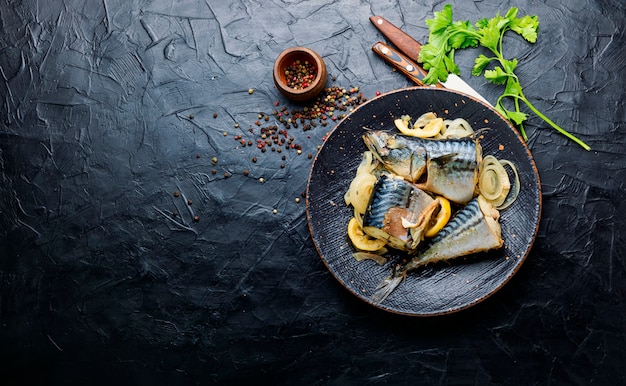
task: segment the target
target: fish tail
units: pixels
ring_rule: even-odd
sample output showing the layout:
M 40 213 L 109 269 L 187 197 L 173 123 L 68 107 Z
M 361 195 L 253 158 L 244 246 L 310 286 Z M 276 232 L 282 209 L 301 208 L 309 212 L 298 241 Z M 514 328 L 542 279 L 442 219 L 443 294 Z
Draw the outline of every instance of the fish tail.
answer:
M 377 286 L 375 291 L 371 298 L 374 303 L 380 303 L 386 299 L 398 286 L 403 280 L 406 276 L 406 272 L 404 271 L 396 275 L 396 271 L 386 278 Z

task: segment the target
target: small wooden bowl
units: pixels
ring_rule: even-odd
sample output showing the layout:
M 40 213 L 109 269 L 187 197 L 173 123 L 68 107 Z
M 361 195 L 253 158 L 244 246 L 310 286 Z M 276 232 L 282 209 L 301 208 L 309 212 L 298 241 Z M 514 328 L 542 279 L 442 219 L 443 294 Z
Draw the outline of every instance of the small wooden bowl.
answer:
M 287 98 L 294 101 L 304 101 L 309 100 L 315 97 L 324 89 L 327 78 L 327 71 L 325 63 L 321 56 L 313 50 L 303 47 L 293 47 L 285 50 L 278 56 L 274 64 L 273 73 L 274 82 L 278 90 Z M 301 62 L 307 61 L 314 64 L 316 71 L 316 75 L 314 79 L 310 81 L 307 87 L 300 89 L 296 89 L 288 85 L 285 73 L 286 68 L 298 60 Z

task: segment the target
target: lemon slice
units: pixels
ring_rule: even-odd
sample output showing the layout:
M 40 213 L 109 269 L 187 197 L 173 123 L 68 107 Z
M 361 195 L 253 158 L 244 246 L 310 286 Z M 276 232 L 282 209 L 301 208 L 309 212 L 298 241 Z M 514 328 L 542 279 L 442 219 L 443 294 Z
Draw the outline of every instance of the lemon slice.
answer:
M 385 240 L 377 239 L 372 238 L 366 234 L 364 232 L 355 217 L 350 219 L 348 226 L 348 234 L 351 241 L 355 248 L 359 250 L 366 251 L 377 251 L 385 246 Z
M 432 237 L 436 235 L 448 222 L 451 216 L 451 208 L 450 201 L 443 197 L 439 196 L 436 200 L 440 203 L 440 208 L 435 220 L 434 224 L 425 232 L 425 237 Z
M 394 124 L 399 131 L 406 134 L 407 131 L 412 130 L 410 129 L 411 123 L 410 125 L 411 117 L 408 115 L 402 115 L 401 118 L 398 118 L 394 120 Z
M 435 118 L 430 121 L 424 126 L 414 126 L 412 131 L 414 136 L 422 138 L 429 138 L 433 137 L 437 135 L 441 132 L 444 127 L 444 122 L 443 118 Z
M 402 134 L 422 138 L 432 138 L 439 134 L 444 129 L 444 120 L 436 117 L 416 122 L 415 124 L 411 125 L 409 116 L 401 116 L 403 117 L 393 120 L 396 127 Z

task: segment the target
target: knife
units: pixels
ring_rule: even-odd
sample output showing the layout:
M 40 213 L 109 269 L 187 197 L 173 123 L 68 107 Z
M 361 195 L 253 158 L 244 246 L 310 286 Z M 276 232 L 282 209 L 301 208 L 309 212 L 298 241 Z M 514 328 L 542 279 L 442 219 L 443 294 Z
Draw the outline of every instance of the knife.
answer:
M 377 42 L 372 48 L 372 50 L 416 83 L 423 85 L 422 81 L 427 72 L 416 63 L 417 58 L 421 49 L 421 44 L 409 35 L 382 17 L 378 16 L 372 16 L 369 18 L 372 23 L 390 42 L 396 46 L 401 53 L 388 46 L 383 43 Z M 468 84 L 455 74 L 449 73 L 447 81 L 438 83 L 437 86 L 446 88 L 465 93 L 474 97 L 491 106 L 493 106 L 488 101 Z
M 421 67 L 417 65 L 409 58 L 400 52 L 394 49 L 386 44 L 381 42 L 377 42 L 372 46 L 372 50 L 388 63 L 401 72 L 417 85 L 422 86 L 430 86 L 422 82 L 427 73 Z M 437 83 L 432 87 L 444 87 L 441 83 Z

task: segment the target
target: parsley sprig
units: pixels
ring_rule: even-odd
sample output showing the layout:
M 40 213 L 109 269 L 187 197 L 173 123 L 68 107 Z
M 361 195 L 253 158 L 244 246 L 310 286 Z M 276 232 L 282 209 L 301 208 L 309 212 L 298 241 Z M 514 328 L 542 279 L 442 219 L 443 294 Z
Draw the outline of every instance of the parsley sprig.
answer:
M 523 138 L 528 139 L 523 124 L 529 116 L 520 110 L 520 104 L 523 103 L 535 114 L 560 133 L 586 149 L 591 150 L 587 144 L 555 123 L 537 109 L 525 96 L 519 79 L 514 71 L 518 63 L 517 58 L 509 59 L 504 57 L 502 48 L 504 34 L 508 31 L 515 32 L 531 44 L 536 42 L 539 22 L 537 16 L 529 16 L 517 17 L 518 9 L 512 6 L 504 16 L 498 14 L 491 19 L 483 18 L 472 25 L 469 21 L 453 21 L 452 6 L 448 4 L 439 12 L 435 12 L 433 18 L 426 21 L 430 31 L 428 43 L 422 46 L 418 59 L 428 73 L 423 82 L 429 84 L 434 84 L 440 81 L 446 81 L 449 73 L 461 74 L 453 58 L 456 50 L 481 46 L 490 51 L 494 56 L 479 55 L 475 60 L 471 75 L 478 76 L 483 74 L 486 79 L 494 84 L 506 86 L 504 91 L 495 104 L 495 108 L 518 127 Z M 505 100 L 512 101 L 512 107 L 505 107 Z

